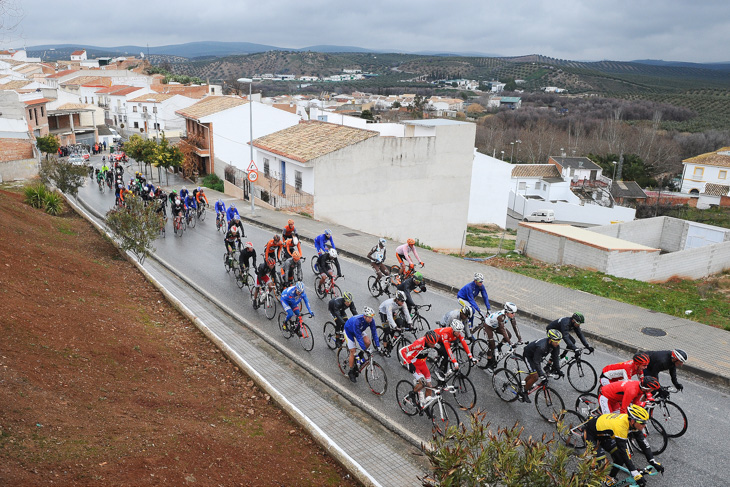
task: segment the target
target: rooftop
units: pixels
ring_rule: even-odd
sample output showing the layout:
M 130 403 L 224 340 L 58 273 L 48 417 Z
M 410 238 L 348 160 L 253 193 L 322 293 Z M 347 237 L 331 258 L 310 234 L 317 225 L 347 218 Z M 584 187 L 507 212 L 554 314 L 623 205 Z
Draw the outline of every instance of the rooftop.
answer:
M 190 106 L 177 111 L 176 113 L 188 118 L 199 121 L 203 118 L 207 116 L 240 106 L 247 103 L 247 100 L 239 97 L 227 96 L 207 96 L 196 103 Z
M 594 170 L 599 170 L 602 168 L 586 157 L 574 157 L 554 156 L 550 156 L 550 158 L 565 168 L 585 169 Z
M 51 102 L 55 100 L 53 100 L 46 98 L 41 98 L 37 99 L 25 101 L 24 102 L 25 104 L 30 105 L 37 105 Z
M 149 94 L 142 95 L 127 101 L 132 102 L 138 102 L 140 103 L 145 102 L 149 102 L 149 100 L 154 100 L 155 103 L 159 103 L 175 96 L 175 94 L 163 93 L 147 93 Z
M 614 198 L 628 198 L 639 199 L 648 197 L 646 194 L 635 181 L 613 181 L 610 192 Z
M 316 121 L 304 121 L 296 125 L 272 134 L 254 140 L 253 145 L 258 148 L 301 162 L 305 163 L 322 156 L 379 135 L 378 132 L 340 125 Z
M 604 235 L 585 229 L 566 224 L 542 223 L 531 223 L 521 222 L 519 226 L 526 226 L 538 231 L 558 236 L 566 237 L 567 239 L 607 251 L 631 252 L 640 251 L 649 251 L 660 252 L 660 249 L 650 247 L 624 240 Z
M 512 178 L 541 178 L 545 179 L 558 178 L 562 179 L 558 169 L 554 164 L 516 164 L 511 173 Z
M 724 147 L 719 150 L 699 155 L 684 160 L 683 163 L 699 164 L 724 167 L 730 167 L 730 147 Z

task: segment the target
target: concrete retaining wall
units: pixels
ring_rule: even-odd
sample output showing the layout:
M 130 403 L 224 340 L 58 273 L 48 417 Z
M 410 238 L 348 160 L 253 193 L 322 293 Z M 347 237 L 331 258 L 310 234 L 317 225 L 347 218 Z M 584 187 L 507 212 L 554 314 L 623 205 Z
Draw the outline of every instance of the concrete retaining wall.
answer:
M 4 162 L 0 163 L 0 182 L 6 181 L 21 180 L 32 178 L 38 174 L 38 160 L 34 159 L 27 159 Z

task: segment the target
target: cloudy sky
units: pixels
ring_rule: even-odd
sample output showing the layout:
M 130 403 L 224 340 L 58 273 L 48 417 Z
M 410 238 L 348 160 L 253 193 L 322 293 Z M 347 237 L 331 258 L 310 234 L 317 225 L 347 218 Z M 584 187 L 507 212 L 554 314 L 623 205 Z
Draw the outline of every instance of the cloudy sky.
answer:
M 730 8 L 726 0 L 630 0 L 555 0 L 551 2 L 534 0 L 495 1 L 395 0 L 340 1 L 330 0 L 228 0 L 0 0 L 1 27 L 0 48 L 30 46 L 44 44 L 80 44 L 107 47 L 122 45 L 154 46 L 199 41 L 228 41 L 249 42 L 292 48 L 324 44 L 360 47 L 397 52 L 439 51 L 450 52 L 475 52 L 505 56 L 536 54 L 571 60 L 615 60 L 656 59 L 693 62 L 730 62 Z M 13 31 L 6 31 L 18 18 L 8 6 L 22 9 L 22 20 Z

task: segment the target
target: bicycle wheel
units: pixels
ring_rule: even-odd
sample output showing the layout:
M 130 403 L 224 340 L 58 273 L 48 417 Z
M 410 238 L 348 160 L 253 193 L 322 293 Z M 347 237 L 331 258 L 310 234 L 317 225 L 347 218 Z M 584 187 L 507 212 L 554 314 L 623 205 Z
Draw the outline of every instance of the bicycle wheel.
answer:
M 324 299 L 327 293 L 326 289 L 321 289 L 319 284 L 320 278 L 320 276 L 315 276 L 314 284 L 315 292 L 319 299 Z
M 236 283 L 239 288 L 240 289 L 244 289 L 243 288 L 246 284 L 246 276 L 244 272 L 242 271 L 240 267 L 236 267 L 234 271 L 234 275 L 236 279 Z
M 368 289 L 373 297 L 378 298 L 383 292 L 376 276 L 374 274 L 368 278 Z
M 196 217 L 194 213 L 192 213 L 190 218 L 189 221 L 189 225 L 192 229 L 193 228 L 196 226 L 196 221 L 197 221 Z
M 198 217 L 201 222 L 205 220 L 206 212 L 206 208 L 205 206 L 201 206 L 200 212 L 198 216 Z
M 312 270 L 315 275 L 319 275 L 318 269 L 317 266 L 317 261 L 318 255 L 315 255 L 310 261 Z
M 177 221 L 177 219 L 175 224 L 174 222 L 174 226 L 175 234 L 179 237 L 181 237 L 183 235 L 184 229 L 182 223 L 182 221 Z
M 266 296 L 264 301 L 265 315 L 269 320 L 273 319 L 276 313 L 276 301 L 273 296 L 269 292 Z
M 286 313 L 282 312 L 278 314 L 278 325 L 279 329 L 283 336 L 287 339 L 291 338 L 292 334 L 288 326 L 285 329 L 284 321 L 285 323 Z
M 334 350 L 337 348 L 337 342 L 336 344 L 337 338 L 336 327 L 333 322 L 327 321 L 323 327 L 323 331 L 325 343 L 329 349 Z
M 575 409 L 581 416 L 586 417 L 591 417 L 596 409 L 600 414 L 600 406 L 598 400 L 598 395 L 591 393 L 585 393 L 580 395 L 579 395 L 575 402 Z
M 585 393 L 592 391 L 595 387 L 597 383 L 597 374 L 593 366 L 588 362 L 582 359 L 574 361 L 568 366 L 567 373 L 568 380 L 573 388 L 578 392 Z
M 399 265 L 392 265 L 390 269 L 390 275 L 392 276 L 400 274 L 400 269 L 401 269 Z
M 481 339 L 476 339 L 472 342 L 471 347 L 472 355 L 477 361 L 476 365 L 481 369 L 486 369 L 488 361 L 487 357 L 488 353 L 488 344 L 485 340 Z
M 583 450 L 586 446 L 586 442 L 583 436 L 583 431 L 581 427 L 585 420 L 581 415 L 574 411 L 570 410 L 566 410 L 562 412 L 559 422 L 555 425 L 558 427 L 558 435 L 565 445 L 576 450 Z
M 329 292 L 330 296 L 331 294 L 331 299 L 337 298 L 342 296 L 342 292 L 339 286 L 337 285 L 335 283 Z
M 226 251 L 226 253 L 224 253 L 224 266 L 227 273 L 230 272 L 231 268 L 229 255 Z
M 643 434 L 651 449 L 653 455 L 659 455 L 666 449 L 668 441 L 667 435 L 661 424 L 655 419 L 650 417 L 650 419 L 646 426 L 639 434 Z M 629 434 L 629 441 L 633 449 L 637 451 L 642 451 L 634 434 Z
M 383 368 L 371 358 L 371 364 L 365 368 L 365 378 L 371 390 L 371 392 L 377 395 L 383 395 L 387 390 L 387 377 Z
M 553 389 L 546 386 L 546 387 L 538 389 L 535 393 L 534 401 L 536 409 L 542 418 L 551 423 L 556 423 L 565 407 L 564 403 L 560 395 Z
M 508 369 L 520 379 L 528 375 L 528 367 L 526 362 L 523 357 L 519 355 L 514 354 L 504 360 L 504 368 Z
M 308 352 L 312 350 L 314 345 L 314 337 L 309 326 L 305 323 L 302 323 L 298 332 L 299 338 L 299 342 L 303 349 Z
M 419 407 L 417 403 L 417 394 L 413 390 L 414 387 L 410 380 L 401 380 L 396 386 L 396 396 L 397 402 L 401 410 L 408 416 L 413 416 L 419 412 Z
M 431 329 L 430 326 L 429 322 L 423 317 L 419 315 L 419 316 L 414 319 L 413 320 L 413 324 L 414 328 L 420 332 L 425 332 Z
M 657 420 L 661 424 L 669 438 L 676 438 L 680 437 L 686 433 L 688 425 L 688 421 L 686 415 L 680 406 L 671 401 L 667 400 L 658 402 L 654 408 L 650 410 L 650 416 Z
M 471 368 L 471 360 L 464 349 L 458 343 L 452 350 L 459 366 L 459 372 L 465 376 L 469 375 Z
M 458 372 L 449 382 L 455 389 L 454 398 L 459 407 L 463 410 L 470 410 L 476 405 L 476 391 L 473 384 L 469 378 Z
M 500 368 L 495 371 L 492 377 L 492 384 L 495 392 L 500 399 L 507 402 L 512 402 L 516 400 L 520 391 L 520 384 L 516 375 L 506 368 Z
M 440 400 L 435 402 L 428 408 L 432 423 L 434 433 L 440 436 L 445 436 L 449 427 L 452 426 L 458 426 L 460 423 L 458 415 L 455 409 L 448 403 L 442 400 Z
M 349 368 L 349 349 L 345 346 L 341 346 L 337 351 L 336 357 L 339 370 L 340 370 L 343 375 L 347 375 Z

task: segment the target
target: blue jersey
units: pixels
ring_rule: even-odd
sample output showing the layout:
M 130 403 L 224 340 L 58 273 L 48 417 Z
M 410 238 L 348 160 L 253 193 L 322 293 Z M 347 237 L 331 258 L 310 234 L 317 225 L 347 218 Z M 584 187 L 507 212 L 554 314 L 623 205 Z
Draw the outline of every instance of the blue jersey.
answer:
M 476 302 L 476 298 L 481 294 L 483 297 L 485 305 L 488 312 L 490 309 L 490 305 L 485 285 L 479 286 L 473 281 L 472 281 L 460 289 L 457 295 L 457 298 L 468 301 L 473 308 L 479 313 L 480 309 Z
M 197 208 L 197 204 L 196 203 L 195 198 L 192 197 L 192 195 L 188 195 L 185 199 L 184 201 L 185 205 L 189 208 Z
M 184 201 L 185 199 L 189 194 L 188 190 L 186 189 L 181 189 L 181 190 L 179 194 L 181 201 Z
M 361 349 L 366 351 L 366 346 L 363 337 L 363 332 L 369 327 L 371 331 L 371 336 L 376 347 L 379 348 L 380 344 L 377 333 L 374 318 L 369 324 L 365 319 L 364 314 L 359 314 L 348 319 L 344 328 L 346 335 L 352 339 L 356 339 Z
M 301 294 L 297 294 L 296 290 L 296 286 L 291 286 L 284 290 L 281 295 L 281 301 L 289 306 L 293 308 L 298 306 L 301 301 L 303 300 L 307 308 L 310 313 L 312 312 L 310 306 L 306 292 L 302 292 Z
M 322 234 L 317 236 L 314 240 L 315 249 L 319 252 L 323 252 L 327 250 L 326 244 L 329 242 L 331 248 L 336 249 L 335 245 L 331 236 L 327 236 L 326 234 Z
M 215 204 L 214 208 L 216 212 L 216 213 L 221 212 L 226 212 L 226 208 L 224 203 L 221 201 L 217 201 Z
M 240 219 L 240 215 L 235 207 L 232 206 L 228 208 L 226 215 L 227 221 L 229 222 L 235 217 L 233 216 L 238 216 Z

